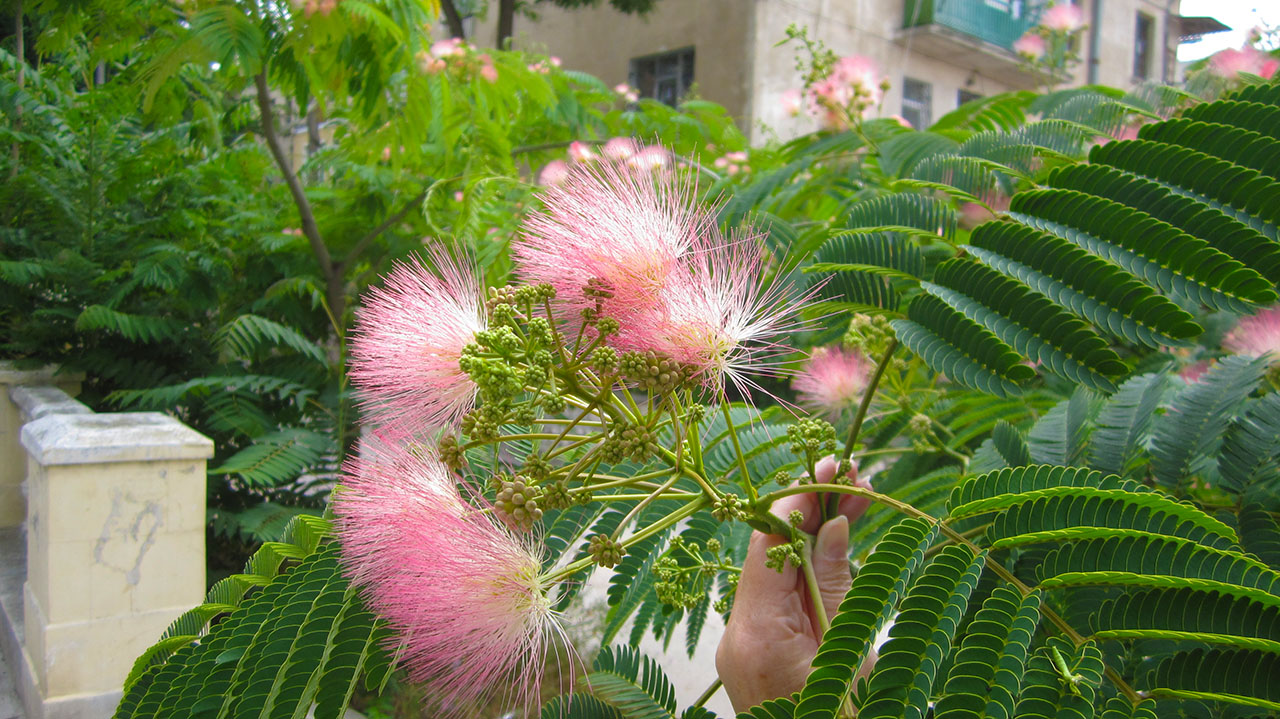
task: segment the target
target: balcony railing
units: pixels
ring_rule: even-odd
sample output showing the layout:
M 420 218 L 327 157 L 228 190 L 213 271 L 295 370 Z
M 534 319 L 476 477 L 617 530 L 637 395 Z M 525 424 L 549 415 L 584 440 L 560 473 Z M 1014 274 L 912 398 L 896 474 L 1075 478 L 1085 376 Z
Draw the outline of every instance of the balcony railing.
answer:
M 1006 50 L 1011 50 L 1015 41 L 1036 24 L 1039 11 L 1038 4 L 1024 0 L 905 0 L 904 28 L 935 25 L 955 31 Z

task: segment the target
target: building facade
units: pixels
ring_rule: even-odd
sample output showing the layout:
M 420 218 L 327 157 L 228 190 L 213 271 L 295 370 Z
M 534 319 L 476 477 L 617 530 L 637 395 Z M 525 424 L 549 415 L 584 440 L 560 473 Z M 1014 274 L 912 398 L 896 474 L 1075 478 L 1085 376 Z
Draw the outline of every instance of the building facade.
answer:
M 538 20 L 517 19 L 514 47 L 557 54 L 567 68 L 590 72 L 611 85 L 628 81 L 646 96 L 671 101 L 684 95 L 695 82 L 700 96 L 724 105 L 756 142 L 774 135 L 786 139 L 814 129 L 811 118 L 789 116 L 781 101 L 784 91 L 801 86 L 794 43 L 779 46 L 789 25 L 801 25 L 839 55 L 860 55 L 872 58 L 891 84 L 878 113 L 901 116 L 922 127 L 968 100 L 1010 90 L 1035 89 L 1038 78 L 1021 68 L 1012 44 L 1037 21 L 1041 0 L 661 0 L 647 17 L 624 16 L 608 7 L 568 11 L 540 4 Z M 1065 84 L 1099 83 L 1125 89 L 1145 80 L 1177 82 L 1176 48 L 1185 26 L 1178 14 L 1178 0 L 1079 0 L 1087 26 L 1080 40 L 1081 63 Z M 492 27 L 476 26 L 477 39 L 492 37 Z

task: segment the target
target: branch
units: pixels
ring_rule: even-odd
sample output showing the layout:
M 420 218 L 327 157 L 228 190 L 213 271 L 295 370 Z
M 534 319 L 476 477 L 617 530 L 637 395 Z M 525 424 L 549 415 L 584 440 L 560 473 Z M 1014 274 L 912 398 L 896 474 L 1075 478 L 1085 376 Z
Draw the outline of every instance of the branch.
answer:
M 327 282 L 334 276 L 335 270 L 330 254 L 320 235 L 311 206 L 283 148 L 276 129 L 274 112 L 264 69 L 254 76 L 254 80 L 260 113 L 263 136 L 273 157 L 281 171 L 299 212 L 302 228 L 320 267 L 323 276 Z
M 453 0 L 441 0 L 441 5 L 451 37 L 461 39 L 465 39 L 465 31 L 462 23 L 462 19 Z
M 419 194 L 409 201 L 398 211 L 389 217 L 359 240 L 342 261 L 338 263 L 339 269 L 356 258 L 367 249 L 370 244 L 385 231 L 402 220 L 407 214 L 424 201 L 429 191 L 428 187 L 422 190 Z

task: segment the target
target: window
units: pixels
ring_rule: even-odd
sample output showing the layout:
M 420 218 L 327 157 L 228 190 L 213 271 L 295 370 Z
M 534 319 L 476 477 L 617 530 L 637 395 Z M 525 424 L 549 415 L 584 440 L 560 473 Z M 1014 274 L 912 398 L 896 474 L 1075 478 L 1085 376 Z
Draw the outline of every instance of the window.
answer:
M 1133 77 L 1141 79 L 1148 79 L 1151 75 L 1152 40 L 1154 33 L 1154 21 L 1152 17 L 1139 12 L 1136 17 L 1133 64 Z
M 931 113 L 932 89 L 929 83 L 904 76 L 902 110 L 901 114 L 913 127 L 919 130 L 926 129 L 932 122 Z
M 648 97 L 673 106 L 687 93 L 693 83 L 694 75 L 694 48 L 688 48 L 672 52 L 632 59 L 630 65 L 630 84 L 637 89 L 641 97 Z
M 961 106 L 969 102 L 982 99 L 983 95 L 964 89 L 959 89 L 957 93 L 957 106 Z

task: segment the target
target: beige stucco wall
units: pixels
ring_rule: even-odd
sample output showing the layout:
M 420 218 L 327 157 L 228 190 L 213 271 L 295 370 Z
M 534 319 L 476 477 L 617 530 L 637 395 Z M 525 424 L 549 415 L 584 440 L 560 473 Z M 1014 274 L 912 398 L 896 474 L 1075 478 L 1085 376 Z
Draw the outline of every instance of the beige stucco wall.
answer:
M 742 116 L 748 95 L 750 71 L 745 40 L 752 17 L 753 0 L 662 0 L 651 13 L 642 17 L 623 15 L 602 2 L 601 7 L 569 11 L 546 5 L 536 6 L 539 18 L 536 22 L 519 15 L 515 19 L 513 44 L 514 48 L 543 52 L 560 57 L 564 68 L 589 72 L 611 86 L 628 81 L 630 59 L 691 47 L 695 49 L 695 79 L 702 97 L 720 104 L 736 117 Z M 475 25 L 473 43 L 492 46 L 495 35 L 494 12 L 491 8 L 488 19 Z
M 932 83 L 933 120 L 958 106 L 958 91 L 964 89 L 982 95 L 1034 87 L 1034 78 L 1016 71 L 1012 62 L 976 53 L 950 53 L 929 32 L 903 32 L 903 0 L 661 0 L 653 13 L 643 18 L 625 16 L 606 6 L 572 12 L 541 5 L 537 22 L 518 16 L 515 26 L 515 46 L 560 56 L 566 67 L 592 73 L 611 85 L 627 80 L 630 59 L 686 47 L 695 47 L 695 78 L 703 97 L 723 104 L 757 143 L 775 136 L 785 139 L 815 129 L 809 117 L 787 117 L 779 101 L 783 92 L 801 83 L 795 64 L 796 43 L 777 47 L 790 23 L 802 25 L 840 55 L 859 54 L 873 58 L 892 84 L 879 111 L 883 116 L 900 114 L 903 77 L 910 77 Z M 1155 19 L 1152 78 L 1162 79 L 1167 56 L 1176 48 L 1176 32 L 1166 38 L 1166 14 L 1177 11 L 1178 0 L 1103 0 L 1097 81 L 1105 85 L 1131 87 L 1136 13 L 1140 10 Z M 474 41 L 481 45 L 493 43 L 493 17 L 476 25 Z M 1087 78 L 1087 66 L 1082 62 L 1072 84 L 1083 84 Z M 1091 0 L 1081 1 L 1086 18 L 1091 17 Z M 1176 80 L 1176 63 L 1169 64 L 1169 80 Z M 1088 53 L 1087 33 L 1080 46 L 1082 56 Z M 1171 44 L 1163 54 L 1158 50 L 1167 38 Z

